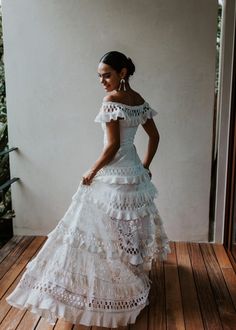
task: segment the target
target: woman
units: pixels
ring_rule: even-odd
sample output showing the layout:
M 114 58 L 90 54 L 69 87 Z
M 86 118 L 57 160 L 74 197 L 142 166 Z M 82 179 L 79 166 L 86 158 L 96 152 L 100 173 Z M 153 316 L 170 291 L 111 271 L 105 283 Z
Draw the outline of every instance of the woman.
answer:
M 135 71 L 134 63 L 121 52 L 111 51 L 102 57 L 98 66 L 98 73 L 100 81 L 107 93 L 95 121 L 101 124 L 104 131 L 104 148 L 101 155 L 92 167 L 83 177 L 67 211 L 54 230 L 49 233 L 47 241 L 34 259 L 27 264 L 27 268 L 15 290 L 6 298 L 8 303 L 19 308 L 25 308 L 46 318 L 53 325 L 57 318 L 63 318 L 75 324 L 92 325 L 115 328 L 135 322 L 137 316 L 148 303 L 150 284 L 148 274 L 154 259 L 164 260 L 170 251 L 167 237 L 159 214 L 153 200 L 158 192 L 151 181 L 151 173 L 149 167 L 158 147 L 159 134 L 152 117 L 157 114 L 142 97 L 130 87 L 129 78 Z M 142 163 L 132 142 L 140 123 L 149 136 L 148 150 Z

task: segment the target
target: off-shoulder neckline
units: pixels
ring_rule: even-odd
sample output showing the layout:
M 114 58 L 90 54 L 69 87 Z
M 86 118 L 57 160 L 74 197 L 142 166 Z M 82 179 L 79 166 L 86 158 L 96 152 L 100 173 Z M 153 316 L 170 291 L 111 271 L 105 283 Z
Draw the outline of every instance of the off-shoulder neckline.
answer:
M 103 101 L 103 104 L 113 104 L 123 106 L 127 108 L 135 108 L 142 107 L 148 103 L 145 101 L 141 104 L 139 105 L 128 105 L 120 102 L 108 101 Z

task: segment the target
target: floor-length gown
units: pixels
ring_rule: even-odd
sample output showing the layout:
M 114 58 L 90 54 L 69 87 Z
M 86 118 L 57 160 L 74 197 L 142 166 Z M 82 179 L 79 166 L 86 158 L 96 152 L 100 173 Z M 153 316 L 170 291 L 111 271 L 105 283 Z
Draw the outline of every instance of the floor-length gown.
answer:
M 107 327 L 116 327 L 135 322 L 137 316 L 148 303 L 148 296 L 150 288 L 150 280 L 148 275 L 153 259 L 165 260 L 170 248 L 160 215 L 154 201 L 157 194 L 157 189 L 151 181 L 147 170 L 143 166 L 135 148 L 134 139 L 138 126 L 158 113 L 145 101 L 142 105 L 132 106 L 114 102 L 103 102 L 100 111 L 95 118 L 95 122 L 100 122 L 104 132 L 104 146 L 107 142 L 106 129 L 105 123 L 120 116 L 120 148 L 111 162 L 98 171 L 90 185 L 84 185 L 80 182 L 77 190 L 73 196 L 71 204 L 63 217 L 49 234 L 47 239 L 37 256 L 28 263 L 20 281 L 15 289 L 6 299 L 9 304 L 20 309 L 27 309 L 42 316 L 51 324 L 55 324 L 56 318 L 63 318 L 75 324 L 92 325 Z

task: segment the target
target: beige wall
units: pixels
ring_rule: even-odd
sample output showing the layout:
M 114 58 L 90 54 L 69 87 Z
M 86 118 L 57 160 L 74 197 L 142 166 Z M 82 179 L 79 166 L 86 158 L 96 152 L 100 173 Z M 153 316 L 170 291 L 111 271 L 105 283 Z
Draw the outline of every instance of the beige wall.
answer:
M 206 241 L 208 233 L 212 125 L 214 89 L 215 45 L 217 0 L 184 0 L 180 1 L 144 0 L 59 1 L 5 0 L 3 4 L 3 14 L 9 131 L 10 146 L 18 146 L 20 151 L 11 154 L 11 175 L 21 177 L 21 182 L 12 185 L 13 204 L 16 214 L 14 221 L 14 234 L 46 234 L 53 229 L 67 209 L 83 173 L 93 164 L 102 147 L 102 131 L 99 125 L 93 122 L 102 100 L 103 91 L 98 81 L 96 69 L 99 57 L 109 50 L 117 50 L 125 52 L 135 62 L 137 69 L 131 83 L 159 113 L 155 120 L 161 136 L 158 152 L 152 164 L 153 180 L 159 192 L 157 204 L 170 239 Z M 140 127 L 136 140 L 137 148 L 142 158 L 148 139 Z

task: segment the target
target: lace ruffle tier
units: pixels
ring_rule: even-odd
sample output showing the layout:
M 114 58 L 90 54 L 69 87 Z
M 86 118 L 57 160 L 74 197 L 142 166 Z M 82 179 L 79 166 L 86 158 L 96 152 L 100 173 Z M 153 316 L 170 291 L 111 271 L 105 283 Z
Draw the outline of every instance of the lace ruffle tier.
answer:
M 74 200 L 81 201 L 88 200 L 92 203 L 97 205 L 101 209 L 108 215 L 113 218 L 127 220 L 135 219 L 149 215 L 156 214 L 157 210 L 156 206 L 153 202 L 154 197 L 157 195 L 157 191 L 154 185 L 150 182 L 143 182 L 139 184 L 135 185 L 131 188 L 130 185 L 122 185 L 122 188 L 118 185 L 113 184 L 112 187 L 106 183 L 100 182 L 90 186 L 85 186 L 80 184 L 77 192 L 73 195 L 72 199 Z
M 155 205 L 154 200 L 159 193 L 151 181 L 147 170 L 138 162 L 133 166 L 106 166 L 97 173 L 90 186 L 80 184 L 72 199 L 70 206 L 56 227 L 47 235 L 48 239 L 35 258 L 27 264 L 27 268 L 15 290 L 6 298 L 9 304 L 21 309 L 25 308 L 40 315 L 50 323 L 54 325 L 57 318 L 62 318 L 75 324 L 92 325 L 114 328 L 134 323 L 139 313 L 148 303 L 148 296 L 150 288 L 150 280 L 148 276 L 153 260 L 165 260 L 170 250 L 168 239 L 164 229 L 162 220 Z M 104 124 L 112 119 L 124 118 L 123 125 L 137 125 L 157 114 L 146 102 L 141 106 L 131 107 L 112 102 L 104 102 L 100 111 L 95 120 Z
M 8 302 L 15 307 L 21 309 L 25 308 L 39 315 L 48 321 L 51 325 L 55 325 L 57 318 L 63 318 L 69 322 L 76 324 L 99 326 L 113 328 L 115 328 L 129 324 L 135 323 L 136 318 L 141 311 L 148 303 L 148 296 L 149 288 L 145 291 L 139 294 L 137 298 L 132 299 L 126 298 L 121 301 L 112 299 L 113 300 L 100 300 L 95 297 L 86 296 L 86 303 L 84 294 L 70 292 L 59 286 L 51 282 L 47 282 L 23 275 L 22 279 L 18 287 L 11 295 L 10 300 L 8 297 Z
M 128 125 L 133 125 L 144 124 L 148 118 L 152 118 L 153 116 L 157 115 L 158 112 L 150 107 L 148 103 L 145 101 L 143 105 L 139 106 L 129 106 L 121 103 L 111 102 L 103 102 L 100 111 L 97 115 L 95 119 L 95 122 L 99 122 L 100 123 L 104 122 L 108 122 L 112 120 L 117 120 L 118 117 L 125 119 Z
M 138 218 L 134 220 L 118 220 L 104 213 L 104 210 L 85 197 L 91 195 L 91 187 L 81 186 L 72 198 L 72 203 L 62 219 L 54 229 L 48 235 L 48 239 L 38 254 L 36 258 L 29 262 L 27 266 L 27 272 L 23 276 L 17 289 L 7 301 L 19 309 L 23 306 L 47 319 L 51 324 L 55 324 L 56 318 L 61 317 L 75 324 L 79 323 L 87 326 L 94 325 L 114 328 L 135 322 L 137 316 L 147 303 L 148 294 L 150 289 L 150 282 L 147 273 L 151 268 L 152 261 L 156 259 L 163 260 L 170 251 L 167 237 L 164 231 L 161 219 L 156 208 L 155 215 Z M 84 192 L 81 200 L 80 191 Z
M 53 325 L 58 317 L 62 317 L 73 323 L 80 323 L 86 325 L 94 325 L 108 327 L 116 327 L 130 323 L 134 323 L 139 312 L 145 307 L 150 287 L 150 281 L 146 272 L 150 269 L 153 257 L 164 258 L 168 252 L 168 241 L 157 218 L 150 223 L 149 218 L 132 221 L 118 221 L 114 219 L 109 222 L 109 217 L 106 218 L 101 210 L 91 209 L 91 204 L 83 205 L 83 210 L 78 211 L 73 202 L 71 207 L 55 229 L 49 234 L 47 240 L 35 259 L 29 262 L 27 266 L 27 271 L 23 276 L 17 289 L 7 302 L 19 308 L 23 306 L 47 319 Z M 81 220 L 80 229 L 76 220 L 78 215 Z M 69 225 L 67 219 L 71 219 L 71 223 Z M 94 219 L 97 227 L 93 225 Z M 93 220 L 90 216 L 94 213 Z
M 144 168 L 142 164 L 138 164 L 138 165 L 127 167 L 119 167 L 109 166 L 109 165 L 104 167 L 100 170 L 97 173 L 94 179 L 94 181 L 101 181 L 105 183 L 114 184 L 137 184 L 142 182 L 146 182 L 148 181 L 150 177 L 149 178 L 148 170 Z
M 151 270 L 151 261 L 157 259 L 162 260 L 166 259 L 167 254 L 169 250 L 168 240 L 164 230 L 162 220 L 157 210 L 152 216 L 147 216 L 133 220 L 121 219 L 112 218 L 108 215 L 104 215 L 103 210 L 99 208 L 91 210 L 91 203 L 88 199 L 79 210 L 76 207 L 76 201 L 73 202 L 70 208 L 58 225 L 48 236 L 53 238 L 56 245 L 60 246 L 63 244 L 70 246 L 71 251 L 77 252 L 78 249 L 87 251 L 91 253 L 96 254 L 102 259 L 120 260 L 125 263 L 133 265 L 142 265 L 143 269 Z M 82 221 L 78 224 L 77 218 Z M 68 224 L 69 219 L 74 219 Z

